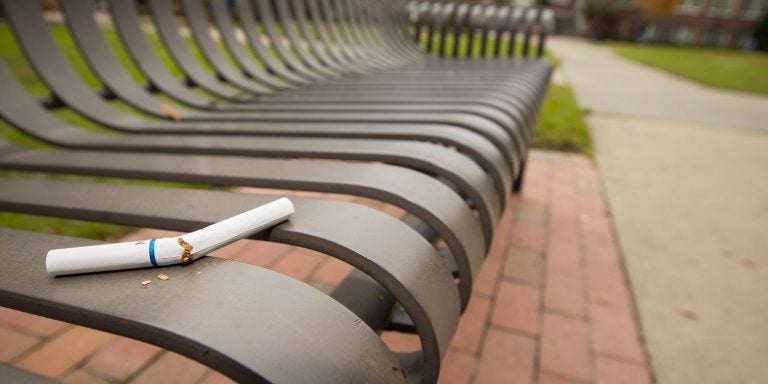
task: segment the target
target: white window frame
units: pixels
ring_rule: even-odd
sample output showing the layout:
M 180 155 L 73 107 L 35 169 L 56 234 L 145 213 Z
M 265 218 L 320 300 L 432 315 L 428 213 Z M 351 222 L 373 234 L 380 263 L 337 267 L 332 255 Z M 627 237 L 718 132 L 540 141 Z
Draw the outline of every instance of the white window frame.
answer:
M 767 7 L 765 0 L 761 1 L 754 1 L 758 8 L 744 8 L 744 4 L 748 1 L 746 0 L 742 0 L 742 4 L 741 17 L 748 20 L 754 20 L 759 19 L 763 12 L 765 12 Z
M 715 4 L 715 0 L 710 0 L 707 7 L 707 15 L 715 17 L 727 17 L 732 15 L 735 11 L 734 0 L 727 0 L 727 8 L 713 8 L 712 5 Z
M 678 44 L 691 45 L 695 42 L 695 39 L 698 32 L 698 28 L 690 25 L 682 25 L 678 26 L 673 35 L 673 41 Z M 681 36 L 685 36 L 685 39 L 681 39 Z
M 679 14 L 692 15 L 697 15 L 701 13 L 704 4 L 704 0 L 699 0 L 699 5 L 693 4 L 693 0 L 684 0 L 680 5 L 678 12 Z

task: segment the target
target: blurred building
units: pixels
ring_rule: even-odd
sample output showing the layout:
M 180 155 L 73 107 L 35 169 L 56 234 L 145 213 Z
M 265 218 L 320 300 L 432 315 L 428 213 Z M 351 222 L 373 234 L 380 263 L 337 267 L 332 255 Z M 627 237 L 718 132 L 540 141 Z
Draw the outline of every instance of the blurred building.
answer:
M 584 35 L 587 29 L 587 25 L 585 15 L 585 0 L 547 0 L 548 7 L 554 9 L 555 17 L 555 33 L 567 35 Z
M 649 15 L 643 12 L 630 0 L 613 0 L 616 15 L 604 37 L 624 40 L 641 41 L 651 43 L 663 43 L 728 47 L 744 47 L 748 45 L 757 22 L 768 10 L 768 0 L 683 0 L 677 10 L 667 15 Z M 583 35 L 591 35 L 590 24 L 587 20 L 587 0 L 548 0 L 549 6 L 555 10 L 557 19 L 557 32 L 562 34 Z

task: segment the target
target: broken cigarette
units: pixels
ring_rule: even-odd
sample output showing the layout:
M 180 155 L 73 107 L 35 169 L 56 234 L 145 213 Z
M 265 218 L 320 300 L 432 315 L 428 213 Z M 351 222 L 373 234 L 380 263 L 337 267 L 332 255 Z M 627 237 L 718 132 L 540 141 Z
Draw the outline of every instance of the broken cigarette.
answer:
M 193 261 L 212 251 L 286 220 L 294 213 L 294 206 L 288 198 L 281 198 L 269 203 L 181 236 L 111 244 L 50 250 L 46 258 L 46 268 L 49 274 L 53 276 L 163 266 Z

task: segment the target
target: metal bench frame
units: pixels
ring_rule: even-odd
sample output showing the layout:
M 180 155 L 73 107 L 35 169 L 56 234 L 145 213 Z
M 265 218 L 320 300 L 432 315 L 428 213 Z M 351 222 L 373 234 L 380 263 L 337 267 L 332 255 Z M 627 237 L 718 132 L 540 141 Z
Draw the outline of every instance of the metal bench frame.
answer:
M 0 141 L 0 169 L 203 183 L 221 186 L 247 186 L 351 194 L 379 200 L 402 208 L 407 214 L 403 220 L 352 203 L 316 198 L 293 198 L 298 210 L 292 219 L 252 238 L 305 247 L 336 257 L 356 268 L 329 296 L 275 272 L 229 260 L 206 257 L 190 265 L 168 268 L 175 281 L 149 290 L 133 289 L 143 270 L 52 279 L 43 272 L 46 249 L 94 243 L 86 240 L 0 229 L 4 268 L 0 272 L 0 305 L 95 328 L 153 343 L 193 358 L 240 382 L 436 382 L 442 358 L 470 297 L 473 280 L 493 238 L 493 230 L 512 190 L 519 187 L 528 145 L 552 67 L 542 60 L 438 60 L 422 54 L 412 43 L 405 24 L 406 3 L 369 0 L 235 0 L 236 9 L 227 9 L 224 0 L 211 0 L 209 16 L 199 0 L 182 0 L 185 23 L 213 74 L 206 71 L 183 44 L 168 0 L 148 0 L 154 25 L 185 79 L 175 78 L 148 47 L 134 2 L 113 2 L 113 19 L 124 45 L 148 83 L 137 84 L 120 65 L 101 36 L 89 10 L 90 0 L 62 0 L 68 27 L 87 63 L 105 87 L 98 92 L 85 85 L 57 48 L 40 15 L 39 2 L 0 1 L 18 41 L 33 68 L 52 93 L 44 100 L 35 100 L 24 91 L 4 64 L 0 61 L 0 115 L 18 129 L 60 149 L 28 149 Z M 5 177 L 0 180 L 1 210 L 181 231 L 189 231 L 266 202 L 274 196 L 215 191 Z M 473 15 L 469 7 L 435 4 L 408 8 L 428 10 L 442 32 Z M 385 329 L 418 334 L 422 349 L 414 353 L 392 353 L 376 334 Z M 88 132 L 54 118 L 50 109 L 67 107 L 118 134 Z M 513 9 L 496 15 L 490 6 L 474 28 L 483 28 L 486 46 L 489 33 L 498 36 Z M 116 99 L 154 117 L 144 118 L 115 109 L 109 102 Z M 169 116 L 157 95 L 168 97 L 183 106 L 178 116 Z M 216 29 L 233 60 L 229 62 L 208 33 Z M 542 18 L 540 12 L 528 21 L 525 45 Z M 0 365 L 1 377 L 27 377 Z M 247 37 L 244 46 L 233 33 L 238 26 Z M 486 50 L 499 53 L 499 39 Z

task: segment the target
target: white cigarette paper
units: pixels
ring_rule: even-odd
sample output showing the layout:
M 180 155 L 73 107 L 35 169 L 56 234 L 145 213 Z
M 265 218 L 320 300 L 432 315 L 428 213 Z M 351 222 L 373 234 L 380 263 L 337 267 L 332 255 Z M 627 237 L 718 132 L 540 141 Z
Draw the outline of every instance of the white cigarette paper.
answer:
M 294 206 L 288 198 L 281 198 L 274 201 L 216 223 L 201 229 L 181 236 L 111 244 L 50 250 L 46 255 L 46 271 L 53 276 L 173 265 L 194 260 L 210 252 L 286 220 L 294 213 Z

